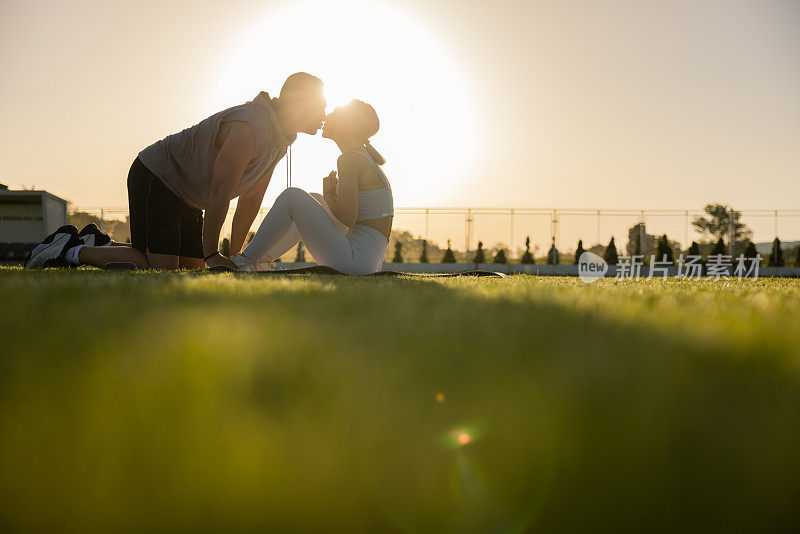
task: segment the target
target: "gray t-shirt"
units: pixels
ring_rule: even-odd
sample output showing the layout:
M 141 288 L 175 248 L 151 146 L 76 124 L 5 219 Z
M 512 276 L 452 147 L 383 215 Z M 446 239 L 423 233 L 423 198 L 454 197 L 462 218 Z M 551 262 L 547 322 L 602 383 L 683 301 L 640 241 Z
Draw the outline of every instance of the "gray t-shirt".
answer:
M 163 183 L 188 205 L 198 209 L 205 209 L 210 190 L 213 166 L 219 151 L 215 143 L 220 124 L 231 121 L 245 121 L 251 126 L 255 140 L 255 148 L 253 157 L 232 194 L 233 199 L 250 189 L 271 170 L 284 155 L 289 143 L 281 128 L 267 92 L 261 92 L 253 100 L 217 113 L 190 127 L 154 143 L 139 153 L 139 158 L 148 169 L 161 179 Z

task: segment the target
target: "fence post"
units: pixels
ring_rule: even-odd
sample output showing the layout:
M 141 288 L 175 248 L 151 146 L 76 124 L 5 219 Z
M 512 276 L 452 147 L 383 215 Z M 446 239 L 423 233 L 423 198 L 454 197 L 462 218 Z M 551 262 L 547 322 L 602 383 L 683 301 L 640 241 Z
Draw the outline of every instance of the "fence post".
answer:
M 470 250 L 471 237 L 472 225 L 472 210 L 467 208 L 465 223 L 466 228 L 465 233 L 465 237 L 466 241 L 465 245 L 465 249 L 468 253 Z
M 775 238 L 778 238 L 778 210 L 775 210 L 774 215 L 775 236 Z
M 644 243 L 645 223 L 645 212 L 642 210 L 640 214 L 639 235 L 639 248 L 640 254 L 645 255 Z
M 511 216 L 510 231 L 511 250 L 511 254 L 515 254 L 515 250 L 514 223 L 514 211 L 513 207 L 510 211 Z
M 685 209 L 685 244 L 687 248 L 691 245 L 690 244 L 688 240 L 689 226 L 689 211 Z
M 557 210 L 554 208 L 551 221 L 552 231 L 552 241 L 557 250 L 559 248 L 558 237 L 558 221 Z
M 601 210 L 597 209 L 597 222 L 596 224 L 597 228 L 597 232 L 596 243 L 601 243 L 600 232 L 601 232 L 600 227 L 601 214 Z

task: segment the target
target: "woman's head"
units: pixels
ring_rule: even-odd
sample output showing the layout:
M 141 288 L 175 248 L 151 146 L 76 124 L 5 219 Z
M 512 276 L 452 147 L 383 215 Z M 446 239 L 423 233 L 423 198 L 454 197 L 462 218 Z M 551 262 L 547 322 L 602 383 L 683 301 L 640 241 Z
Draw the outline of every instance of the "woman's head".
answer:
M 322 136 L 341 143 L 349 141 L 355 141 L 366 146 L 372 158 L 379 164 L 383 164 L 384 159 L 369 143 L 369 138 L 378 132 L 380 125 L 377 114 L 372 106 L 360 100 L 353 100 L 347 104 L 335 108 L 333 112 L 328 115 L 322 130 Z

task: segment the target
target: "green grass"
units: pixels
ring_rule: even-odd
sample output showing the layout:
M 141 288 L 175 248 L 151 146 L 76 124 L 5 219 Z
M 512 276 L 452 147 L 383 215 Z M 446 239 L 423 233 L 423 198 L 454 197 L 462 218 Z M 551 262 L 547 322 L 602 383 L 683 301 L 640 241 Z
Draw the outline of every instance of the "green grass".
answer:
M 800 281 L 689 282 L 661 281 L 579 283 L 577 279 L 519 275 L 506 279 L 390 279 L 307 276 L 285 277 L 61 271 L 29 272 L 5 268 L 0 271 L 0 530 L 331 532 L 798 531 L 800 517 Z

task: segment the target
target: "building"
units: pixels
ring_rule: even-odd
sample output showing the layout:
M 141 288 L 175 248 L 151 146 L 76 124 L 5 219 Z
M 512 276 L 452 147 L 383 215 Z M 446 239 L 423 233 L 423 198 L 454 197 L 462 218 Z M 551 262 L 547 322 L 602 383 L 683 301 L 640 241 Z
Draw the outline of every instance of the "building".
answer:
M 67 201 L 46 191 L 38 190 L 9 190 L 7 186 L 0 184 L 0 260 L 17 260 L 24 259 L 28 252 L 48 235 L 67 222 Z

